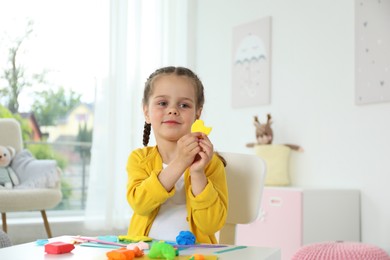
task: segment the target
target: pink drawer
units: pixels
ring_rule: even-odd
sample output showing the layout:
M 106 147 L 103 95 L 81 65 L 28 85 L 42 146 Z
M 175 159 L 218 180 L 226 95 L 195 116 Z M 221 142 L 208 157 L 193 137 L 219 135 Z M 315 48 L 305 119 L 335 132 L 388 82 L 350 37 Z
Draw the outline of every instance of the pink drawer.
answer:
M 291 257 L 302 244 L 302 222 L 302 190 L 270 188 L 266 187 L 264 190 L 259 219 L 253 223 L 246 225 L 238 225 L 236 235 L 236 243 L 240 245 L 273 247 L 282 248 L 282 259 L 290 259 Z

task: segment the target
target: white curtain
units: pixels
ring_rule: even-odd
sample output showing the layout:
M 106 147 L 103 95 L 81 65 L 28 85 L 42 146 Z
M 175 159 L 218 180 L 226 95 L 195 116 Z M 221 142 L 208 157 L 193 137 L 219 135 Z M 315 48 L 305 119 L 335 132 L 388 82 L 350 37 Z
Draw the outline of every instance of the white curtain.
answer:
M 95 106 L 95 115 L 92 151 L 85 217 L 85 228 L 95 230 L 111 230 L 116 229 L 126 231 L 132 212 L 126 200 L 126 187 L 127 181 L 126 164 L 129 153 L 137 147 L 142 146 L 143 118 L 141 103 L 144 83 L 148 75 L 158 67 L 169 65 L 179 65 L 192 67 L 194 54 L 193 43 L 195 8 L 193 1 L 189 0 L 107 0 L 106 4 L 109 11 L 107 19 L 108 28 L 101 28 L 102 34 L 106 33 L 108 44 L 107 55 L 102 54 L 96 59 L 107 65 L 105 70 L 97 78 L 97 86 Z

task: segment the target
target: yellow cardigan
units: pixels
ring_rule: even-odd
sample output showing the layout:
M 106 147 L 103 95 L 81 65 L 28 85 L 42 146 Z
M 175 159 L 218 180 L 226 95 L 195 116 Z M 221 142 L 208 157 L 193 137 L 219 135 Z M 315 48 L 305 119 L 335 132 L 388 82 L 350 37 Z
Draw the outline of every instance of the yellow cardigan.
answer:
M 158 179 L 158 175 L 162 170 L 162 159 L 158 151 L 157 146 L 137 149 L 130 154 L 127 164 L 128 179 L 127 190 L 127 199 L 134 212 L 128 230 L 128 236 L 147 236 L 156 217 L 161 204 L 174 195 L 175 187 L 168 193 Z M 195 235 L 197 243 L 217 243 L 215 233 L 221 229 L 225 223 L 226 219 L 228 203 L 228 192 L 224 165 L 217 155 L 215 154 L 205 170 L 208 183 L 203 191 L 195 197 L 191 191 L 190 174 L 188 169 L 185 171 L 184 176 L 186 195 L 187 221 L 189 221 L 190 231 Z

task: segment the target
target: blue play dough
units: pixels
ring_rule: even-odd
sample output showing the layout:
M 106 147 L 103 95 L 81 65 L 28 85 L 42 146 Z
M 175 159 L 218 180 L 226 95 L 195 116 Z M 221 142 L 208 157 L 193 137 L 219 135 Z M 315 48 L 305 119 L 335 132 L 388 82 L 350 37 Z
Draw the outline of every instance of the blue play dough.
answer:
M 98 239 L 101 240 L 109 242 L 118 242 L 118 237 L 116 236 L 111 235 L 107 235 L 105 236 L 99 236 Z
M 176 241 L 178 245 L 191 245 L 195 244 L 196 239 L 194 235 L 189 231 L 180 231 L 179 235 L 176 237 Z
M 43 246 L 49 242 L 49 240 L 47 239 L 38 239 L 37 241 L 36 239 L 36 244 L 40 246 Z

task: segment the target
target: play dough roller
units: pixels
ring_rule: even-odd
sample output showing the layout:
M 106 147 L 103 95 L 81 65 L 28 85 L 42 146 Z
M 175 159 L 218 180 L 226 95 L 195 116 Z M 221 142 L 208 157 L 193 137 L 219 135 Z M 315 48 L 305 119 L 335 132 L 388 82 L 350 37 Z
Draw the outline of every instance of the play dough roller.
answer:
M 213 127 L 208 127 L 204 126 L 204 124 L 203 120 L 198 119 L 193 123 L 191 128 L 191 132 L 201 132 L 207 135 L 211 132 L 212 128 Z

